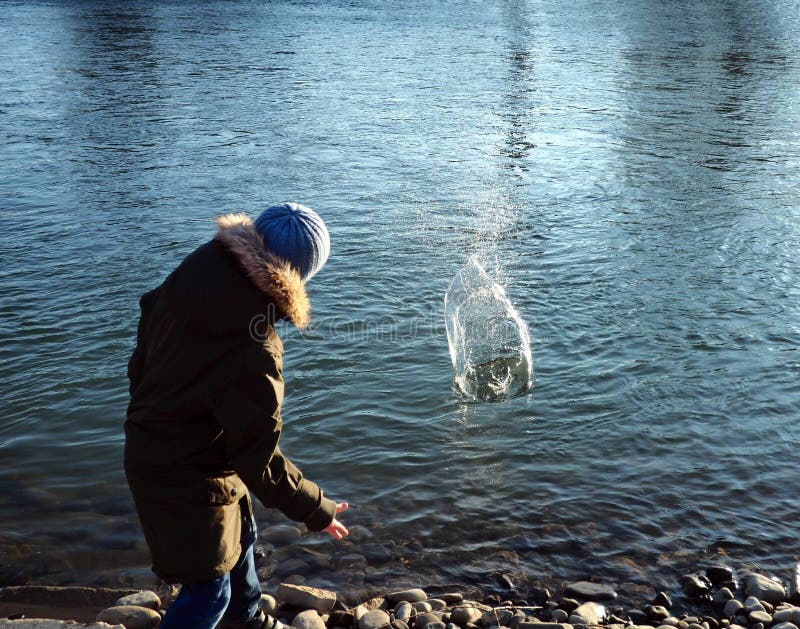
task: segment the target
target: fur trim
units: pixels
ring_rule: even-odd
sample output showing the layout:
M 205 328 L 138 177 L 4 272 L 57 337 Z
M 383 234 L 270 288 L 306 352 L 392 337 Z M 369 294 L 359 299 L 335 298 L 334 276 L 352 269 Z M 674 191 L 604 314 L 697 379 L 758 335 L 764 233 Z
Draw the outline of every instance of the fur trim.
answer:
M 280 311 L 298 328 L 306 328 L 310 320 L 310 303 L 299 273 L 285 260 L 277 256 L 265 248 L 262 237 L 257 231 L 251 218 L 243 213 L 233 213 L 220 216 L 215 219 L 218 229 L 216 238 L 236 256 L 248 277 L 262 293 L 272 300 Z

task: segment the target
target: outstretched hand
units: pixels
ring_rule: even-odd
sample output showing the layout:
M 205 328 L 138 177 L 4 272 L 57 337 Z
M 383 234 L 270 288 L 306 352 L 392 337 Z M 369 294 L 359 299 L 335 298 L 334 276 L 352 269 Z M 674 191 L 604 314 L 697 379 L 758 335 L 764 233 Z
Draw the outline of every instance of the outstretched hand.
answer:
M 348 535 L 348 530 L 335 516 L 330 525 L 323 530 L 332 537 L 337 540 L 339 540 Z M 336 507 L 336 514 L 341 513 L 348 509 L 349 505 L 346 503 L 338 503 Z

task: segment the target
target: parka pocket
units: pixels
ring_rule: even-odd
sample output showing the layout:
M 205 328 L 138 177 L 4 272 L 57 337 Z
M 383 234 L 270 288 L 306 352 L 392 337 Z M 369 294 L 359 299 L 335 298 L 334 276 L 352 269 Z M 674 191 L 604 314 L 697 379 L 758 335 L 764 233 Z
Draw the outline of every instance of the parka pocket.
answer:
M 232 474 L 232 476 L 212 478 L 203 481 L 207 504 L 224 506 L 233 504 L 242 499 L 247 493 L 247 488 L 238 476 Z

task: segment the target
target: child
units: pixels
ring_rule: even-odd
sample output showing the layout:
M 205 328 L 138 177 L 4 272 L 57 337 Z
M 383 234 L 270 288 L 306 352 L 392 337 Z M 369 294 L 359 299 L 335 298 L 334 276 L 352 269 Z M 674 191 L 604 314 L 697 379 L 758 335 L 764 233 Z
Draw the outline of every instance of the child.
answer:
M 310 307 L 304 285 L 327 261 L 330 245 L 328 231 L 318 214 L 299 204 L 285 203 L 267 209 L 254 221 L 242 213 L 217 217 L 218 234 L 189 255 L 160 286 L 142 296 L 136 346 L 128 365 L 131 397 L 125 425 L 125 470 L 152 557 L 154 572 L 167 582 L 184 584 L 162 622 L 161 629 L 204 629 L 225 628 L 281 629 L 281 623 L 259 610 L 261 592 L 254 564 L 253 545 L 256 539 L 250 491 L 266 506 L 275 508 L 314 531 L 324 531 L 339 540 L 348 532 L 336 516 L 348 507 L 330 500 L 280 451 L 283 346 L 274 329 L 276 319 L 287 319 L 300 329 L 308 325 Z

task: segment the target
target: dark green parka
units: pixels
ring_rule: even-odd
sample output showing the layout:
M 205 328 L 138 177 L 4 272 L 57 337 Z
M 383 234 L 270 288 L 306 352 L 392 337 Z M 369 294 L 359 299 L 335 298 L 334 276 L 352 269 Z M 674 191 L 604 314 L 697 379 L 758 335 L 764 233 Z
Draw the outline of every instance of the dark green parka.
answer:
M 307 326 L 310 307 L 299 273 L 264 248 L 263 241 L 247 215 L 233 214 L 217 218 L 218 232 L 214 239 L 192 252 L 160 286 L 142 296 L 136 347 L 128 365 L 131 397 L 125 424 L 125 470 L 152 556 L 153 570 L 166 581 L 188 583 L 216 578 L 229 571 L 239 558 L 242 509 L 251 509 L 248 489 L 266 506 L 277 508 L 293 520 L 304 522 L 309 529 L 320 531 L 332 522 L 336 506 L 283 455 L 278 446 L 281 429 L 282 375 L 282 345 L 272 325 L 277 318 L 286 318 L 299 327 Z

